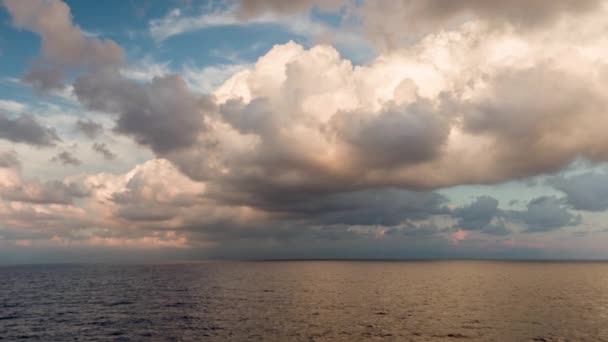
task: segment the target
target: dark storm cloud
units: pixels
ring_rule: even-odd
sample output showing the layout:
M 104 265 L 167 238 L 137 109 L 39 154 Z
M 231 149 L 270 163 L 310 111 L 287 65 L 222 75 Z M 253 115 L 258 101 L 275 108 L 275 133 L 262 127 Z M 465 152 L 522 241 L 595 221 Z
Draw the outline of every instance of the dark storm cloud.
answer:
M 177 149 L 194 145 L 200 132 L 203 128 L 203 119 L 204 111 L 213 108 L 213 104 L 208 98 L 195 95 L 189 91 L 186 83 L 181 77 L 174 75 L 154 78 L 150 83 L 141 84 L 124 78 L 117 72 L 106 71 L 102 73 L 94 73 L 83 76 L 77 79 L 74 85 L 74 90 L 79 100 L 90 109 L 118 114 L 115 131 L 132 137 L 140 144 L 150 146 L 155 152 L 162 154 Z
M 324 197 L 314 198 L 309 201 L 292 204 L 288 209 L 292 212 L 308 216 L 310 220 L 319 224 L 331 224 L 377 226 L 396 226 L 407 220 L 423 220 L 433 216 L 449 213 L 444 206 L 447 202 L 446 198 L 439 194 L 431 192 L 416 192 L 394 189 L 375 189 L 354 192 L 334 194 Z
M 553 178 L 549 181 L 549 185 L 566 194 L 566 202 L 575 209 L 594 212 L 598 212 L 608 210 L 608 173 L 590 172 L 568 177 L 557 177 Z
M 50 181 L 46 182 L 29 182 L 7 187 L 0 187 L 0 196 L 6 200 L 11 201 L 39 204 L 72 204 L 75 198 L 82 198 L 88 196 L 88 190 L 78 184 L 66 183 L 58 181 Z
M 85 120 L 79 119 L 76 123 L 76 129 L 81 132 L 86 136 L 91 139 L 97 138 L 104 128 L 102 124 L 96 122 L 90 119 Z
M 42 126 L 35 118 L 34 116 L 27 114 L 23 114 L 17 117 L 10 117 L 0 112 L 0 139 L 3 139 L 18 143 L 24 143 L 39 146 L 52 146 L 61 140 L 57 135 L 54 129 Z
M 52 158 L 51 161 L 54 162 L 60 163 L 64 165 L 78 166 L 82 164 L 82 162 L 77 158 L 73 156 L 70 152 L 66 151 L 62 151 Z
M 92 146 L 92 150 L 100 154 L 107 160 L 112 160 L 116 158 L 116 154 L 111 151 L 107 146 L 105 143 L 94 143 Z

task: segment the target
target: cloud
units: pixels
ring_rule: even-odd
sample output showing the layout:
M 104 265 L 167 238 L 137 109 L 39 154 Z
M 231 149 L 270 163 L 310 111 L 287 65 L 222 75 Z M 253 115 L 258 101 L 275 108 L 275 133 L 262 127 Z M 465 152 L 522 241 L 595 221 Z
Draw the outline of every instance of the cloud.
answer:
M 601 129 L 604 118 L 599 114 L 607 101 L 601 90 L 607 86 L 606 80 L 595 66 L 597 58 L 571 52 L 571 45 L 547 35 L 535 38 L 510 32 L 490 32 L 474 25 L 459 32 L 430 37 L 412 48 L 380 56 L 368 65 L 354 66 L 330 46 L 316 46 L 308 50 L 293 42 L 276 46 L 249 68 L 237 73 L 213 93 L 220 105 L 218 114 L 205 116 L 207 130 L 177 152 L 163 155 L 194 179 L 212 181 L 212 186 L 249 201 L 278 194 L 346 192 L 388 186 L 412 190 L 433 189 L 462 184 L 490 184 L 557 171 L 580 157 L 599 161 L 608 158 L 606 138 Z M 590 34 L 580 48 L 593 48 L 597 36 Z M 493 221 L 495 232 L 506 232 Z M 563 57 L 560 61 L 547 59 L 557 54 Z M 508 48 L 507 57 L 495 53 Z M 584 29 L 594 31 L 596 25 Z
M 331 118 L 330 125 L 335 133 L 347 146 L 349 156 L 355 165 L 364 168 L 386 168 L 434 159 L 438 156 L 449 135 L 449 119 L 437 110 L 432 103 L 421 100 L 413 103 L 396 106 L 389 105 L 379 113 L 343 112 L 338 113 Z
M 23 81 L 33 86 L 35 90 L 42 92 L 55 90 L 58 91 L 62 91 L 65 87 L 64 80 L 64 71 L 60 68 L 49 65 L 42 65 L 42 63 L 38 63 L 33 66 L 26 73 L 23 77 Z
M 216 88 L 222 84 L 233 75 L 247 68 L 249 66 L 245 64 L 223 64 L 221 65 L 216 65 L 199 68 L 192 66 L 185 66 L 180 73 L 189 86 L 192 90 L 202 94 L 211 94 Z
M 382 48 L 390 50 L 410 45 L 430 34 L 443 30 L 453 30 L 463 23 L 474 20 L 481 21 L 497 28 L 512 27 L 525 30 L 543 28 L 564 17 L 581 15 L 601 8 L 603 0 L 584 0 L 580 1 L 562 0 L 542 0 L 531 3 L 525 0 L 502 1 L 498 0 L 456 0 L 452 1 L 434 0 L 389 0 L 369 1 L 335 0 L 330 1 L 308 0 L 289 1 L 271 0 L 240 1 L 237 14 L 240 19 L 252 21 L 266 16 L 270 13 L 277 16 L 295 16 L 316 9 L 341 14 L 343 21 L 353 20 L 362 24 L 363 32 L 372 43 Z M 344 13 L 338 13 L 343 8 L 349 9 Z
M 48 90 L 61 87 L 63 77 L 66 69 L 71 67 L 100 68 L 122 64 L 124 58 L 122 49 L 113 41 L 88 37 L 78 26 L 73 23 L 69 7 L 61 0 L 33 0 L 29 1 L 11 0 L 4 0 L 3 4 L 11 15 L 14 26 L 37 33 L 41 37 L 42 55 L 40 59 L 26 75 L 25 80 L 42 90 Z
M 107 160 L 112 160 L 116 158 L 116 154 L 114 153 L 110 150 L 109 149 L 105 143 L 94 143 L 92 146 L 92 150 L 100 154 Z
M 317 8 L 324 11 L 336 11 L 348 1 L 344 0 L 298 0 L 292 1 L 270 0 L 248 0 L 244 1 L 240 1 L 238 9 L 238 16 L 244 19 L 248 19 L 268 13 L 275 13 L 285 15 L 291 15 L 311 10 L 313 8 Z
M 457 223 L 453 227 L 468 231 L 478 231 L 486 234 L 495 235 L 509 235 L 511 232 L 505 225 L 503 218 L 505 214 L 502 210 L 498 208 L 499 203 L 496 199 L 489 196 L 480 196 L 472 203 L 463 207 L 453 209 L 452 216 L 457 219 Z
M 85 120 L 79 119 L 76 122 L 76 129 L 81 132 L 86 136 L 91 139 L 95 139 L 102 132 L 104 128 L 102 124 L 95 122 L 90 119 Z
M 139 83 L 126 79 L 116 72 L 106 72 L 100 73 L 93 73 L 79 77 L 74 83 L 74 91 L 79 100 L 90 109 L 118 114 L 114 131 L 120 133 L 131 136 L 140 144 L 150 146 L 155 152 L 162 154 L 179 148 L 192 146 L 200 132 L 204 127 L 204 115 L 206 111 L 213 110 L 213 103 L 205 96 L 195 95 L 189 90 L 185 81 L 179 75 L 170 75 L 155 78 L 148 83 Z
M 0 100 L 0 111 L 3 111 L 11 113 L 20 113 L 24 112 L 27 107 L 25 104 L 16 101 L 10 100 Z
M 568 177 L 555 177 L 550 179 L 548 183 L 556 189 L 566 194 L 566 202 L 575 209 L 594 212 L 600 212 L 608 210 L 608 173 L 588 172 Z
M 364 1 L 357 11 L 368 37 L 378 45 L 391 49 L 407 45 L 431 33 L 447 29 L 453 29 L 463 23 L 472 20 L 481 20 L 492 26 L 502 27 L 506 24 L 519 29 L 535 29 L 550 25 L 554 21 L 566 15 L 580 15 L 600 8 L 603 0 L 584 0 L 580 1 L 562 0 L 542 0 L 531 2 L 524 0 L 511 0 L 507 1 L 493 0 L 456 0 L 452 1 L 432 0 L 381 0 L 379 1 Z
M 266 7 L 261 1 L 256 4 L 247 2 L 242 2 L 240 7 L 231 6 L 216 8 L 207 8 L 204 14 L 190 16 L 184 15 L 180 9 L 173 9 L 162 18 L 151 20 L 149 24 L 149 32 L 153 39 L 160 42 L 179 35 L 215 27 L 235 26 L 244 27 L 250 25 L 275 25 L 292 34 L 314 40 L 332 41 L 341 46 L 358 48 L 367 47 L 360 37 L 349 30 L 338 29 L 321 21 L 313 19 L 308 13 L 299 13 L 288 9 L 297 2 L 284 2 L 287 6 L 276 6 L 279 2 Z M 326 1 L 318 1 L 322 8 L 333 9 L 337 8 Z M 303 9 L 305 6 L 295 6 Z M 337 4 L 341 1 L 333 1 Z M 284 14 L 294 14 L 289 16 Z
M 60 204 L 64 205 L 71 204 L 75 198 L 83 198 L 88 196 L 88 190 L 83 186 L 75 182 L 63 181 L 50 181 L 42 182 L 35 180 L 28 181 L 23 179 L 21 173 L 21 165 L 17 155 L 14 151 L 0 152 L 0 198 L 7 201 L 28 203 L 35 204 Z M 3 204 L 0 199 L 0 213 L 4 209 Z
M 120 69 L 120 73 L 126 78 L 142 82 L 148 82 L 157 77 L 162 77 L 167 75 L 171 73 L 169 67 L 169 62 L 156 63 L 149 59 L 144 59 L 135 64 L 125 68 Z
M 19 116 L 15 117 L 8 116 L 0 112 L 0 139 L 4 139 L 16 143 L 24 143 L 37 146 L 52 146 L 61 141 L 54 129 L 42 126 L 36 119 L 35 117 L 29 114 L 20 114 Z
M 452 217 L 458 220 L 452 228 L 479 232 L 492 235 L 508 235 L 514 232 L 507 226 L 518 226 L 523 233 L 534 233 L 554 231 L 566 227 L 579 225 L 582 221 L 582 216 L 571 213 L 568 207 L 564 205 L 564 201 L 555 197 L 547 196 L 538 197 L 528 202 L 524 210 L 506 210 L 499 208 L 499 201 L 489 196 L 479 196 L 469 205 L 456 208 L 451 212 Z
M 387 249 L 395 255 L 424 248 L 453 250 L 497 244 L 507 249 L 503 235 L 554 232 L 583 222 L 571 209 L 597 211 L 608 208 L 601 199 L 603 177 L 554 179 L 551 185 L 566 194 L 565 198 L 539 196 L 518 210 L 505 210 L 495 198 L 484 196 L 459 207 L 432 190 L 458 185 L 499 183 L 559 171 L 579 158 L 595 162 L 608 161 L 607 117 L 608 62 L 605 43 L 605 10 L 574 9 L 558 0 L 553 8 L 541 1 L 528 13 L 504 3 L 464 1 L 449 4 L 418 0 L 394 5 L 396 22 L 386 13 L 387 24 L 404 25 L 400 18 L 419 15 L 440 28 L 406 44 L 399 42 L 364 65 L 355 65 L 330 45 L 314 45 L 310 49 L 293 42 L 277 45 L 252 64 L 208 69 L 182 68 L 183 76 L 173 74 L 164 66 L 137 64 L 126 68 L 121 59 L 100 57 L 96 62 L 75 62 L 69 55 L 50 58 L 43 41 L 56 38 L 48 26 L 25 22 L 43 37 L 42 71 L 74 72 L 74 96 L 87 109 L 99 111 L 114 119 L 113 133 L 125 135 L 153 151 L 156 157 L 124 173 L 81 174 L 61 180 L 44 182 L 23 179 L 18 165 L 10 154 L 0 154 L 0 183 L 3 195 L 0 210 L 4 233 L 20 240 L 50 239 L 58 245 L 209 247 L 215 255 L 242 255 L 251 252 L 276 255 L 309 252 L 317 248 L 326 255 Z M 194 29 L 220 25 L 289 21 L 292 16 L 321 2 L 253 2 L 200 19 L 175 12 L 151 24 L 160 40 Z M 32 116 L 0 116 L 0 137 L 14 142 L 38 140 L 37 145 L 50 145 L 60 140 L 53 131 L 40 125 Z M 77 51 L 112 56 L 112 43 L 86 36 L 73 24 L 64 7 L 58 30 L 83 36 L 65 44 Z M 75 127 L 94 140 L 104 127 L 93 121 L 80 119 Z M 105 143 L 95 141 L 91 150 L 109 160 L 115 156 Z M 55 157 L 64 164 L 80 163 L 66 150 Z M 321 32 L 309 26 L 301 26 L 302 32 Z M 537 234 L 525 234 L 533 247 Z M 31 20 L 43 20 L 37 9 Z M 421 33 L 436 26 L 423 24 Z
M 120 218 L 135 222 L 146 221 L 167 221 L 177 216 L 181 209 L 189 208 L 201 202 L 200 196 L 204 190 L 204 185 L 194 182 L 183 175 L 178 171 L 166 160 L 153 160 L 138 166 L 129 173 L 123 190 L 114 192 L 109 198 L 116 206 L 116 215 Z
M 20 166 L 20 162 L 15 151 L 0 151 L 0 168 L 19 168 Z
M 63 165 L 78 166 L 82 164 L 82 162 L 77 158 L 73 156 L 70 152 L 66 151 L 62 151 L 51 159 L 52 163 L 53 162 L 61 163 Z
M 530 233 L 539 232 L 545 232 L 562 228 L 566 226 L 575 226 L 581 223 L 582 217 L 579 215 L 575 215 L 569 212 L 562 202 L 555 197 L 543 196 L 530 201 L 527 205 L 526 211 L 520 212 L 514 212 L 511 214 L 514 219 L 523 221 L 527 227 L 525 231 Z
M 42 204 L 71 204 L 74 198 L 79 198 L 86 197 L 88 194 L 86 190 L 74 184 L 68 184 L 58 181 L 49 181 L 44 183 L 36 182 L 27 182 L 11 187 L 3 187 L 0 191 L 0 195 L 6 200 L 11 201 L 31 203 Z

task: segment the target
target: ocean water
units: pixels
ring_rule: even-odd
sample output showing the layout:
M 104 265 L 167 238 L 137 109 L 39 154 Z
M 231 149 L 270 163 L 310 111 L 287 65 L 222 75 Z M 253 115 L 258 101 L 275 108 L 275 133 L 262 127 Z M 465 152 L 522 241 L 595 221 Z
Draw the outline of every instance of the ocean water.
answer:
M 298 261 L 294 262 L 216 262 L 189 264 L 138 265 L 72 265 L 0 266 L 0 340 L 7 341 L 389 341 L 608 341 L 608 263 L 508 262 L 473 261 L 395 262 Z

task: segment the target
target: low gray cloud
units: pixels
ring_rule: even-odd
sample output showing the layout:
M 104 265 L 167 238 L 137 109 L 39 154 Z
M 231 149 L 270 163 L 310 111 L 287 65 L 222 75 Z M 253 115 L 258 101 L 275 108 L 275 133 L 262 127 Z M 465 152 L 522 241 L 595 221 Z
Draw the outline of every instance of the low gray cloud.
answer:
M 529 201 L 524 210 L 506 210 L 499 208 L 499 201 L 489 196 L 479 196 L 475 201 L 468 205 L 454 209 L 451 214 L 457 221 L 453 228 L 480 232 L 492 235 L 509 235 L 511 231 L 506 224 L 519 225 L 524 233 L 536 233 L 553 231 L 566 227 L 579 225 L 582 221 L 582 217 L 571 212 L 562 199 L 550 196 L 542 196 Z
M 594 212 L 599 212 L 608 210 L 608 173 L 590 172 L 568 177 L 555 177 L 550 179 L 548 183 L 556 189 L 566 194 L 566 202 L 575 209 Z
M 52 146 L 61 140 L 53 129 L 42 125 L 37 121 L 35 117 L 29 114 L 21 114 L 20 116 L 14 117 L 7 116 L 6 114 L 0 113 L 0 139 L 4 139 L 13 142 L 20 143 L 24 143 L 37 146 Z
M 0 151 L 0 168 L 19 168 L 20 166 L 20 162 L 18 158 L 17 153 L 14 151 Z
M 100 154 L 107 160 L 112 160 L 116 159 L 116 154 L 111 151 L 107 146 L 105 143 L 94 143 L 92 146 L 92 150 Z
M 174 75 L 154 78 L 150 83 L 141 84 L 124 78 L 117 72 L 92 73 L 78 78 L 74 85 L 74 91 L 79 100 L 90 109 L 118 114 L 114 130 L 119 133 L 131 136 L 139 143 L 150 147 L 160 155 L 176 149 L 193 146 L 204 125 L 203 117 L 206 109 L 214 108 L 212 102 L 206 97 L 193 94 L 188 88 L 187 84 L 180 76 Z
M 104 128 L 102 124 L 96 122 L 90 119 L 82 120 L 84 119 L 80 119 L 76 121 L 75 126 L 77 130 L 81 132 L 90 139 L 94 139 L 98 137 L 102 133 Z
M 552 196 L 544 196 L 535 199 L 529 202 L 525 211 L 519 212 L 511 212 L 511 217 L 516 220 L 521 220 L 527 227 L 525 231 L 531 233 L 553 231 L 568 226 L 575 226 L 581 223 L 583 217 L 571 213 L 561 200 Z
M 68 151 L 62 151 L 52 158 L 51 161 L 54 162 L 60 163 L 64 165 L 77 166 L 81 165 L 82 163 L 79 159 L 74 156 Z
M 505 225 L 503 218 L 505 214 L 499 207 L 499 201 L 492 197 L 488 196 L 480 196 L 472 203 L 463 207 L 457 208 L 452 211 L 452 216 L 458 220 L 454 227 L 456 229 L 461 229 L 473 231 L 478 231 L 486 234 L 495 235 L 509 235 L 511 232 Z
M 325 225 L 332 225 L 336 224 L 343 225 L 380 226 L 397 226 L 409 220 L 424 220 L 436 215 L 448 214 L 448 209 L 443 205 L 447 204 L 447 199 L 442 195 L 432 192 L 415 192 L 396 189 L 375 189 L 333 194 L 322 196 L 312 196 L 307 199 L 300 199 L 292 202 L 287 199 L 283 201 L 273 201 L 273 208 L 263 207 L 267 210 L 281 210 L 297 217 L 305 218 L 316 224 Z
M 59 181 L 40 182 L 32 181 L 7 187 L 0 187 L 0 197 L 6 200 L 11 201 L 39 204 L 72 204 L 74 199 L 88 196 L 88 190 L 80 185 L 73 183 L 66 183 Z

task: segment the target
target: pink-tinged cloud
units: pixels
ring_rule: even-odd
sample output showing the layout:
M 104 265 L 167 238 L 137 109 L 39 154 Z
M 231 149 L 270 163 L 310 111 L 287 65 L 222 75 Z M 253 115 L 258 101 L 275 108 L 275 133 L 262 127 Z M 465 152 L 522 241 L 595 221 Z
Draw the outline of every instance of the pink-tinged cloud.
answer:
M 458 244 L 460 241 L 465 240 L 470 233 L 470 232 L 460 229 L 456 231 L 452 233 L 451 233 L 450 237 L 453 244 Z

